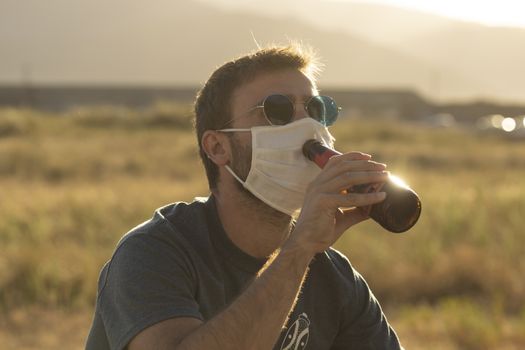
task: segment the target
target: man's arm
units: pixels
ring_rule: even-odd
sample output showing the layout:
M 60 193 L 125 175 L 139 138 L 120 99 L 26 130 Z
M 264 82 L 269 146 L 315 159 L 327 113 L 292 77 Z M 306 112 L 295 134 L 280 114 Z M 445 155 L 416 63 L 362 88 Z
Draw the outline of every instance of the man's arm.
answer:
M 176 318 L 157 323 L 138 334 L 130 343 L 128 348 L 132 350 L 141 349 L 233 349 L 271 349 L 277 341 L 282 329 L 294 305 L 309 263 L 314 255 L 291 244 L 286 244 L 278 253 L 273 256 L 246 290 L 227 308 L 215 317 L 205 323 L 193 318 Z

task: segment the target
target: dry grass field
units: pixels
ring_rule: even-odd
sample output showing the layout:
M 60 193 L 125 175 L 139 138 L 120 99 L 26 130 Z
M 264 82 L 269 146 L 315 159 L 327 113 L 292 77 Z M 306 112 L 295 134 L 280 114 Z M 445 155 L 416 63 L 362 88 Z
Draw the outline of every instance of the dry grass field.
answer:
M 128 230 L 151 216 L 155 208 L 167 203 L 207 195 L 207 186 L 197 153 L 187 106 L 160 104 L 145 110 L 131 110 L 115 107 L 80 108 L 60 115 L 21 109 L 0 109 L 0 349 L 82 349 L 90 324 L 99 269 L 110 256 L 117 241 Z M 422 218 L 413 229 L 401 235 L 390 234 L 371 221 L 352 228 L 335 246 L 346 254 L 371 285 L 407 349 L 525 349 L 525 142 L 507 140 L 494 135 L 480 135 L 461 129 L 433 129 L 402 123 L 342 119 L 332 129 L 338 150 L 363 150 L 388 165 L 391 172 L 403 178 L 420 194 L 423 204 Z

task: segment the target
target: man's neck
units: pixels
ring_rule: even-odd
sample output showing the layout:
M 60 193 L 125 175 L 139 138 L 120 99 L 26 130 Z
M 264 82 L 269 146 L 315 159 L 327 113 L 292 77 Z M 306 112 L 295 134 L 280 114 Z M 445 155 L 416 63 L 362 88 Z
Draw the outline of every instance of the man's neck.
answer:
M 217 211 L 225 232 L 233 243 L 246 253 L 257 258 L 263 258 L 269 256 L 285 242 L 289 235 L 291 229 L 292 221 L 290 217 L 268 206 L 257 199 L 238 191 L 226 191 L 213 191 L 216 201 Z

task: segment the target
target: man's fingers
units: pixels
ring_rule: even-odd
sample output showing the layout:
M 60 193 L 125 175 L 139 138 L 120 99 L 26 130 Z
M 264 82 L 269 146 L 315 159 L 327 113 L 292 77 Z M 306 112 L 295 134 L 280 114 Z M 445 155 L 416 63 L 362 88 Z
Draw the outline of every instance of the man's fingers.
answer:
M 333 178 L 337 177 L 341 175 L 349 172 L 368 171 L 383 171 L 386 169 L 386 165 L 381 163 L 375 162 L 368 159 L 361 159 L 359 160 L 349 160 L 341 161 L 336 164 L 334 164 L 330 167 L 325 167 L 321 173 L 316 180 L 319 182 L 324 182 L 328 181 Z
M 335 230 L 337 235 L 340 235 L 350 227 L 365 220 L 369 218 L 369 217 L 364 211 L 359 208 L 352 208 L 350 209 L 341 209 L 336 212 L 336 223 Z
M 341 203 L 338 207 L 359 207 L 371 205 L 378 203 L 382 201 L 386 198 L 386 192 L 376 192 L 374 193 L 370 193 L 364 194 L 354 193 L 342 194 L 338 195 L 338 202 Z
M 361 194 L 359 193 L 335 194 L 320 194 L 319 197 L 326 207 L 330 210 L 336 210 L 340 208 L 360 207 L 372 205 L 378 203 L 382 201 L 386 198 L 386 192 L 378 192 L 374 193 Z
M 334 156 L 329 159 L 325 167 L 331 167 L 345 161 L 365 160 L 369 160 L 373 157 L 369 154 L 364 153 L 360 152 L 354 151 L 353 152 L 349 152 L 344 154 Z
M 317 187 L 316 189 L 321 192 L 332 193 L 337 193 L 347 189 L 355 185 L 370 183 L 377 183 L 386 182 L 389 176 L 389 172 L 385 171 L 362 171 L 358 172 L 346 172 L 331 180 L 322 184 L 312 184 Z

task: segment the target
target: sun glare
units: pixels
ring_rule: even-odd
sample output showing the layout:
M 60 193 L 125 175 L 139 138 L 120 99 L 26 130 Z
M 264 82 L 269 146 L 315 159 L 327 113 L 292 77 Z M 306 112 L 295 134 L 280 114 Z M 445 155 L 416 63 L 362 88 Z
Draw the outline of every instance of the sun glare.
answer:
M 525 27 L 525 2 L 521 0 L 501 0 L 497 1 L 493 0 L 488 1 L 470 0 L 428 0 L 424 1 L 418 0 L 338 0 L 341 1 L 349 1 L 387 4 L 441 15 L 467 21 L 472 21 L 495 26 L 514 26 Z
M 393 175 L 390 175 L 389 177 L 392 182 L 393 183 L 398 186 L 400 187 L 409 188 L 409 187 L 406 182 L 397 176 Z
M 515 130 L 516 126 L 516 121 L 512 118 L 505 118 L 502 122 L 501 126 L 503 130 L 507 132 L 511 132 Z

